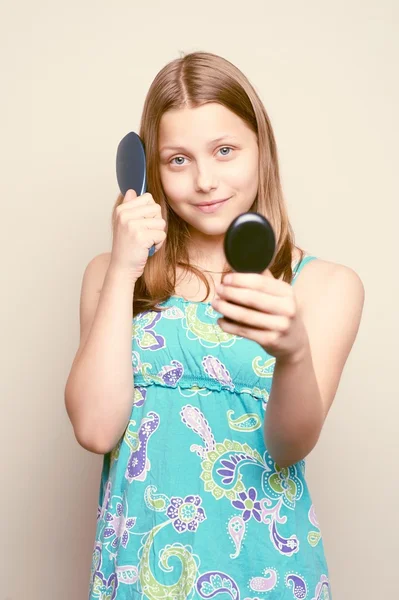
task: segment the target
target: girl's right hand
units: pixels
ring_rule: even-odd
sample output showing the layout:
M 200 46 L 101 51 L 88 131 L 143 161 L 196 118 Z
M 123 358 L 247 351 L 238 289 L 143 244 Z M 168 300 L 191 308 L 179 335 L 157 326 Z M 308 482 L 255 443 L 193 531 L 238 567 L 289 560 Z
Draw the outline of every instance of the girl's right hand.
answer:
M 110 266 L 125 270 L 130 273 L 134 282 L 141 276 L 149 256 L 149 250 L 155 243 L 155 252 L 160 249 L 166 238 L 166 222 L 162 217 L 160 205 L 156 203 L 150 193 L 146 193 L 138 198 L 135 191 L 130 189 L 126 193 L 123 201 L 116 209 L 113 236 L 113 241 Z

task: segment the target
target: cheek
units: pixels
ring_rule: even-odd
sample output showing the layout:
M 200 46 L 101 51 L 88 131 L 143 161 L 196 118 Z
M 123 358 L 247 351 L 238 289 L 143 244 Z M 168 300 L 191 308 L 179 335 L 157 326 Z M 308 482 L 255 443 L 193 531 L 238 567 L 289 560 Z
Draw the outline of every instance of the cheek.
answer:
M 252 194 L 257 192 L 258 186 L 258 167 L 256 162 L 247 160 L 246 161 L 242 161 L 240 165 L 232 163 L 232 167 L 229 173 L 229 182 L 234 188 L 240 191 L 244 191 Z
M 166 195 L 171 201 L 178 202 L 186 199 L 188 194 L 190 190 L 190 181 L 188 177 L 183 173 L 178 174 L 164 171 L 164 173 L 161 169 L 160 175 L 163 188 Z
M 240 186 L 241 190 L 253 191 L 258 189 L 258 173 L 257 169 L 249 169 L 245 170 L 241 173 L 241 177 L 239 181 Z
M 245 174 L 245 184 L 248 190 L 251 190 L 253 196 L 255 196 L 258 190 L 259 175 L 258 160 L 258 155 L 252 157 L 252 159 L 247 166 Z

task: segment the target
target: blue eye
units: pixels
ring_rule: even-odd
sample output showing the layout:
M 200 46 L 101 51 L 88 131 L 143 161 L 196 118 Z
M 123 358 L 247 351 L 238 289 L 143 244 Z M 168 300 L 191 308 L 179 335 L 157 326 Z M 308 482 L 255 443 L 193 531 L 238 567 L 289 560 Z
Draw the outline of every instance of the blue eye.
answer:
M 186 158 L 179 156 L 181 157 L 176 157 L 171 160 L 170 162 L 173 164 L 180 165 L 180 166 L 184 163 L 182 162 L 177 162 L 177 163 L 173 161 L 181 160 L 179 161 L 184 161 L 185 159 Z
M 220 148 L 220 152 L 222 152 L 222 156 L 228 156 L 228 155 L 232 149 L 233 148 L 227 147 L 222 147 L 224 148 Z M 229 151 L 226 153 L 221 151 L 227 151 L 225 150 Z

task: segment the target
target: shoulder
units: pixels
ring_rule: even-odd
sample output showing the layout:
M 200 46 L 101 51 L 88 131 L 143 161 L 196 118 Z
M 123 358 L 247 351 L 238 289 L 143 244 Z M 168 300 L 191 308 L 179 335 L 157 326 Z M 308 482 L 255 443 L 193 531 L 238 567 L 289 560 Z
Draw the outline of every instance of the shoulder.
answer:
M 91 264 L 102 266 L 107 265 L 108 267 L 111 259 L 111 252 L 105 252 L 97 255 L 93 258 L 91 260 L 89 264 L 93 263 Z
M 349 266 L 325 260 L 318 258 L 314 258 L 306 263 L 297 277 L 294 288 L 296 296 L 301 303 L 312 303 L 315 295 L 317 296 L 321 294 L 325 296 L 332 293 L 341 294 L 346 301 L 351 298 L 359 301 L 363 300 L 365 291 L 363 283 L 357 272 Z
M 365 291 L 363 283 L 357 272 L 348 266 L 317 258 L 308 262 L 301 271 L 293 288 L 298 305 L 306 324 L 320 331 L 323 335 L 327 335 L 327 330 L 334 328 L 343 336 L 353 341 L 360 323 L 365 297 Z

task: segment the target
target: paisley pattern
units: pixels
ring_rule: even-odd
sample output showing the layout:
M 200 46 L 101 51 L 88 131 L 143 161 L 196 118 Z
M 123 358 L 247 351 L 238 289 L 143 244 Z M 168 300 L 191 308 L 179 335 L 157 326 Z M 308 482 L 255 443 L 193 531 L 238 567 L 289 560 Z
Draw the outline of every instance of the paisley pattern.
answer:
M 320 529 L 306 483 L 304 460 L 288 468 L 280 468 L 268 454 L 263 435 L 275 360 L 253 341 L 224 333 L 217 324 L 218 314 L 208 302 L 191 302 L 172 296 L 160 305 L 162 312 L 150 311 L 137 315 L 132 324 L 132 364 L 135 385 L 130 418 L 122 439 L 110 453 L 104 456 L 90 579 L 89 600 L 173 599 L 292 600 L 332 600 Z M 308 255 L 294 271 L 293 283 L 304 265 L 315 257 Z

